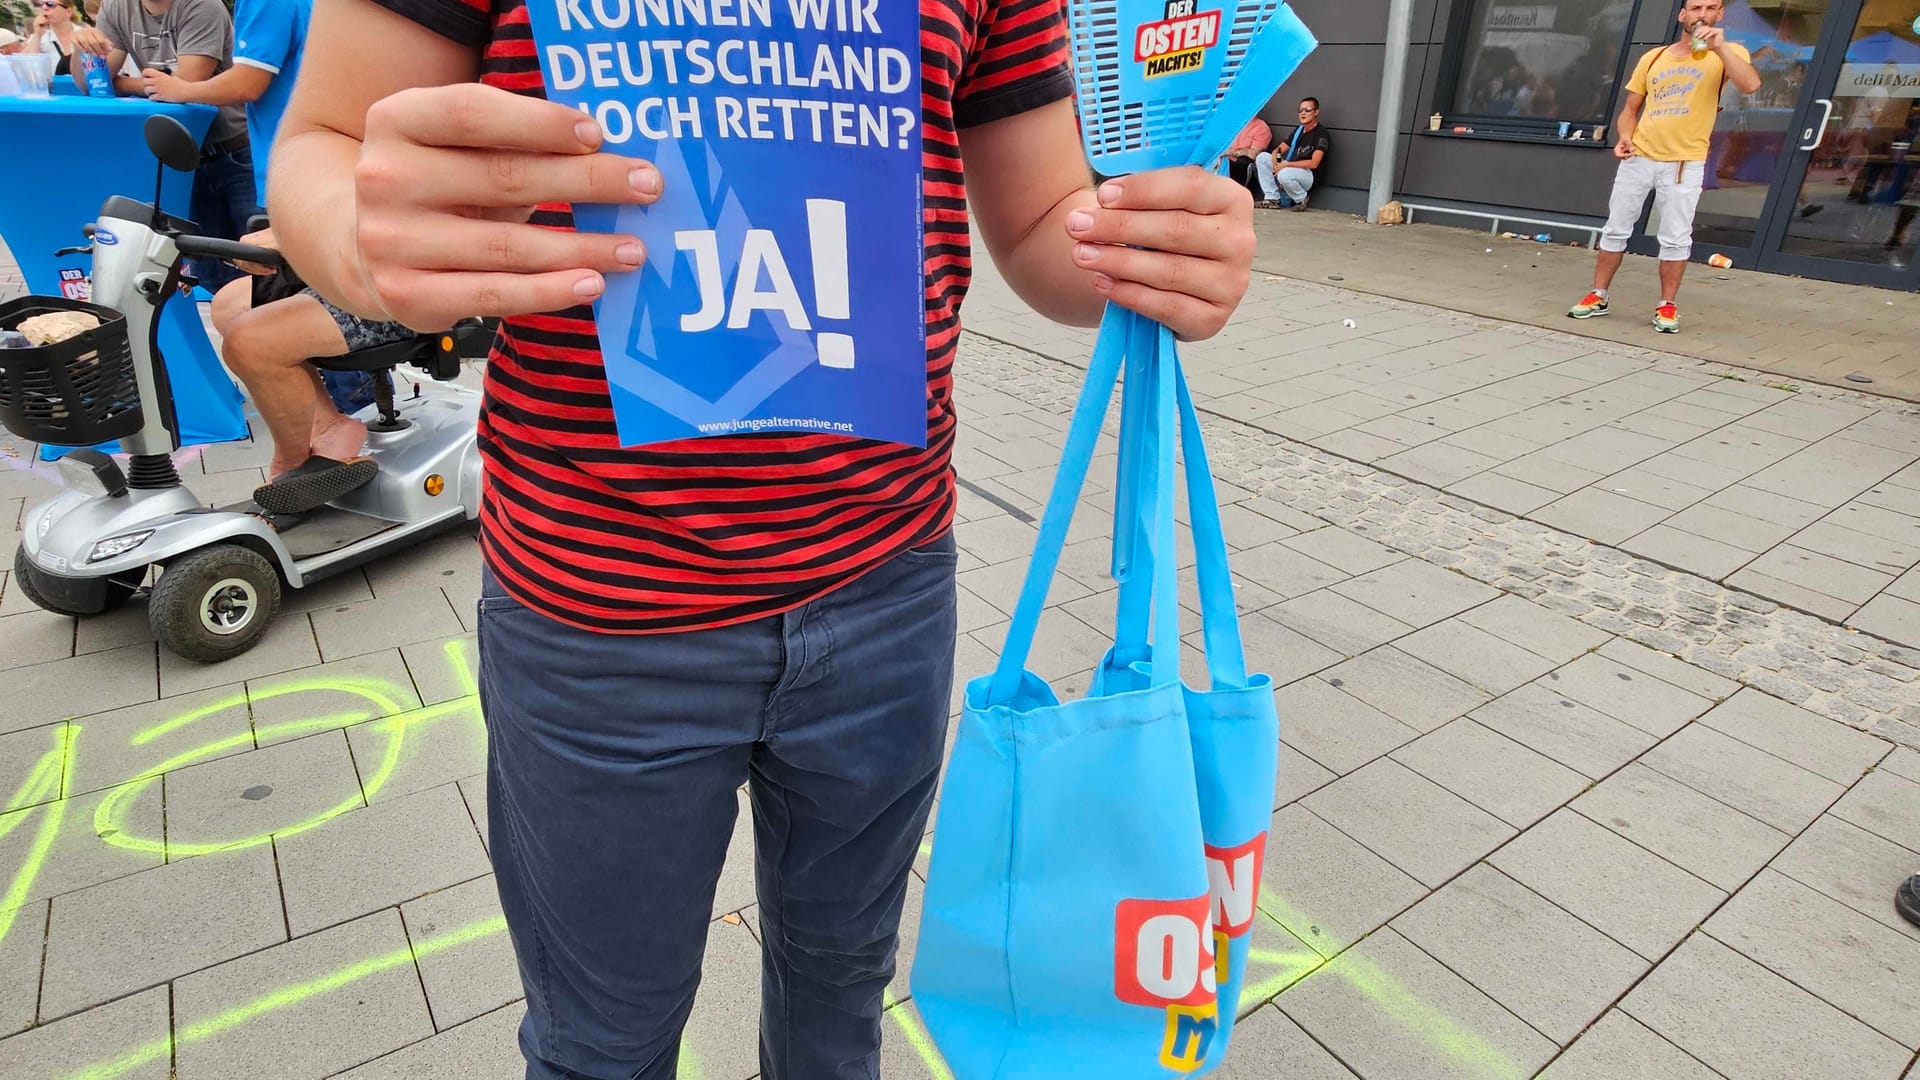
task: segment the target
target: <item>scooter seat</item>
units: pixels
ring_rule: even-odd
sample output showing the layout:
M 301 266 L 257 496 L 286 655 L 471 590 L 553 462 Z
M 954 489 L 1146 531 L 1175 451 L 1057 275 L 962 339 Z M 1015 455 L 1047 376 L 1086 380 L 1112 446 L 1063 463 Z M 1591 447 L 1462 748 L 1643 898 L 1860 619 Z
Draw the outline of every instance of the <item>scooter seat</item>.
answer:
M 479 319 L 469 319 L 444 332 L 419 335 L 413 338 L 370 347 L 340 356 L 312 358 L 310 362 L 318 369 L 349 372 L 377 372 L 410 364 L 422 370 L 435 380 L 448 381 L 458 377 L 462 369 L 462 356 L 482 354 L 493 338 L 494 327 Z
M 379 345 L 337 356 L 311 358 L 311 363 L 318 369 L 351 372 L 371 372 L 395 368 L 405 364 L 426 361 L 438 350 L 437 338 L 433 336 L 423 336 Z

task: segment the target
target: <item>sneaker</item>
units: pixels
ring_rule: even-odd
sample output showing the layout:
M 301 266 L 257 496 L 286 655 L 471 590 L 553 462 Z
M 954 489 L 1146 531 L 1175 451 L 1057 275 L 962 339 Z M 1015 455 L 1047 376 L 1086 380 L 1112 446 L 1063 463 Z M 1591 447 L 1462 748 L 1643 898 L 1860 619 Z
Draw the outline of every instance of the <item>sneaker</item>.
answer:
M 1279 209 L 1281 204 L 1276 200 L 1268 200 L 1262 199 L 1255 202 L 1256 209 Z
M 1309 196 L 1304 196 L 1293 203 L 1292 210 L 1296 212 L 1303 212 L 1308 208 Z
M 1667 333 L 1677 333 L 1680 325 L 1676 305 L 1670 301 L 1659 304 L 1652 319 L 1652 325 L 1658 332 Z
M 1583 319 L 1606 315 L 1609 310 L 1608 299 L 1590 291 L 1581 301 L 1567 311 L 1568 318 Z
M 1896 891 L 1895 900 L 1896 909 L 1901 916 L 1911 923 L 1920 926 L 1920 873 L 1907 878 Z

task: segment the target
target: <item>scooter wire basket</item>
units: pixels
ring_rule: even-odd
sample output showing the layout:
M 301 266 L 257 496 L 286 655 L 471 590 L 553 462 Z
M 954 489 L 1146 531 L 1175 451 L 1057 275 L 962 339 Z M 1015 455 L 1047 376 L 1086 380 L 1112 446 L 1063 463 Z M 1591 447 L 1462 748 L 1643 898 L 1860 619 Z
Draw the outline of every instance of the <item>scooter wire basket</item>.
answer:
M 124 317 L 110 308 L 60 297 L 24 296 L 0 305 L 0 330 L 11 330 L 30 317 L 60 311 L 80 312 L 98 317 L 101 325 L 68 339 L 45 346 L 0 349 L 0 425 L 22 439 L 60 446 L 86 446 L 120 439 L 138 432 L 142 425 L 139 391 Z

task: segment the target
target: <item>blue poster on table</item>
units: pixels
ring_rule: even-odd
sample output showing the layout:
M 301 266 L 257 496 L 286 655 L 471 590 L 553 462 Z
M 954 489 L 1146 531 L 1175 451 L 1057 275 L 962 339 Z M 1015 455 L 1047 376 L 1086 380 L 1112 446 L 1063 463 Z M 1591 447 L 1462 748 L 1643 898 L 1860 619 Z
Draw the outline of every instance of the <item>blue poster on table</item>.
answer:
M 586 111 L 601 123 L 609 152 L 653 161 L 663 176 L 663 194 L 652 207 L 576 205 L 580 230 L 636 234 L 646 247 L 646 262 L 635 272 L 609 275 L 596 314 L 620 439 L 627 447 L 700 436 L 776 430 L 838 434 L 924 446 L 926 380 L 918 5 L 867 0 L 530 0 L 528 8 L 550 99 Z

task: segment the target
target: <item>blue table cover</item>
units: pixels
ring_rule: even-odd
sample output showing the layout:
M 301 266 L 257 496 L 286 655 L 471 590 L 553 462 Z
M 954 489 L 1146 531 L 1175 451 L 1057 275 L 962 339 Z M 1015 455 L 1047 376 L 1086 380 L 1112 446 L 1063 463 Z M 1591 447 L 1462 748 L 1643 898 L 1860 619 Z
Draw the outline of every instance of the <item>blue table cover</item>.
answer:
M 156 163 L 146 147 L 142 126 L 149 115 L 162 114 L 178 118 L 198 140 L 203 139 L 217 111 L 211 106 L 160 103 L 130 98 L 99 99 L 73 94 L 71 80 L 56 78 L 55 95 L 47 98 L 0 98 L 0 131 L 6 132 L 7 164 L 0 168 L 0 233 L 33 294 L 60 295 L 60 268 L 91 269 L 87 255 L 54 258 L 55 249 L 85 243 L 81 231 L 111 195 L 124 195 L 145 202 L 153 198 Z M 183 446 L 246 439 L 243 399 L 202 328 L 196 304 L 177 297 L 165 305 L 159 339 L 174 393 Z M 161 208 L 183 218 L 188 216 L 192 175 L 168 170 L 162 187 Z M 51 461 L 65 450 L 43 446 L 40 456 Z

